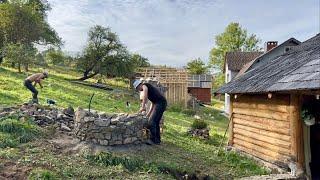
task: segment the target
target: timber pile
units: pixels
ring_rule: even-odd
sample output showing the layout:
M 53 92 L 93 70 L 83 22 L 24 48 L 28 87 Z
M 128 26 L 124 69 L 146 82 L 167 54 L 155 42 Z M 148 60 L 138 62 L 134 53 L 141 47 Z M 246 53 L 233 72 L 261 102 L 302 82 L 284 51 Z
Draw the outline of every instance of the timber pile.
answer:
M 70 81 L 73 83 L 79 84 L 87 86 L 96 88 L 105 90 L 110 91 L 114 90 L 113 89 L 103 84 L 97 83 L 92 83 L 81 81 Z

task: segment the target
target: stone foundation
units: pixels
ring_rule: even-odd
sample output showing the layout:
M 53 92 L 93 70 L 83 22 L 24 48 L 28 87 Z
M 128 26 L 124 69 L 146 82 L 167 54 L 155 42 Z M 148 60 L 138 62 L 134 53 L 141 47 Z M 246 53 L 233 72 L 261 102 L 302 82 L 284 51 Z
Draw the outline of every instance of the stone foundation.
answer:
M 92 142 L 97 144 L 110 146 L 113 145 L 131 144 L 132 143 L 137 144 L 142 142 L 146 139 L 145 136 L 145 130 L 144 128 L 148 120 L 145 116 L 138 114 L 110 114 L 93 112 L 89 112 L 80 108 L 79 107 L 75 113 L 75 126 L 74 130 L 77 137 L 81 140 Z

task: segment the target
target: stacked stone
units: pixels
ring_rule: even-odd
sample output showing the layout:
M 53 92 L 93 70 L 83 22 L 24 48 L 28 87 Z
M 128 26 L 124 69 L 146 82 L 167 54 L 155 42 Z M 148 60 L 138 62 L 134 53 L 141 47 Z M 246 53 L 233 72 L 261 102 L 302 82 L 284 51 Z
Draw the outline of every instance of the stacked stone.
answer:
M 94 112 L 89 112 L 80 108 L 79 107 L 75 113 L 75 134 L 80 140 L 87 141 L 102 145 L 110 146 L 114 145 L 129 144 L 133 143 L 137 144 L 143 142 L 145 139 L 145 132 L 144 128 L 147 122 L 147 118 L 145 116 L 138 114 L 110 114 Z
M 34 120 L 35 123 L 40 126 L 48 126 L 54 124 L 58 124 L 58 126 L 61 130 L 66 131 L 70 131 L 73 129 L 74 125 L 74 119 L 73 121 L 74 111 L 72 107 L 65 109 L 63 109 L 63 110 L 52 107 L 46 106 L 42 106 L 37 104 L 33 104 L 25 103 L 26 104 L 16 106 L 16 107 L 3 108 L 0 112 L 0 117 L 2 117 L 10 115 L 18 115 L 20 119 L 28 117 Z
M 192 128 L 188 130 L 188 134 L 189 134 L 194 137 L 198 137 L 202 139 L 209 139 L 209 130 L 208 128 L 202 129 L 192 129 Z

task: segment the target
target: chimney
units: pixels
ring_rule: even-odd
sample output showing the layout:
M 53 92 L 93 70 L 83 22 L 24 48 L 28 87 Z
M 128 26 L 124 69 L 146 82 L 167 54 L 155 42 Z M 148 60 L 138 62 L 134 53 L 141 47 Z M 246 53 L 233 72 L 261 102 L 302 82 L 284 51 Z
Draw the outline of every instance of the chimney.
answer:
M 266 52 L 270 51 L 270 50 L 278 45 L 278 42 L 276 41 L 267 41 L 269 42 L 265 42 L 265 46 L 264 51 Z

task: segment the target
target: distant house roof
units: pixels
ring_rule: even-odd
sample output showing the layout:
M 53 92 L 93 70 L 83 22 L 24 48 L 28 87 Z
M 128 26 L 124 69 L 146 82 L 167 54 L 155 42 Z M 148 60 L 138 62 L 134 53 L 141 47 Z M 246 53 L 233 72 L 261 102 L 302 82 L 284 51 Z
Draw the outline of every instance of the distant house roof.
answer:
M 265 56 L 275 52 L 278 48 L 280 48 L 284 46 L 287 46 L 289 43 L 299 45 L 301 42 L 298 40 L 294 38 L 290 38 L 279 45 L 273 48 L 267 52 L 264 53 L 258 56 L 251 61 L 245 64 L 239 72 L 236 77 L 236 78 L 242 75 L 247 71 L 251 69 L 249 68 L 252 68 L 252 65 L 255 64 L 259 63 Z
M 294 47 L 288 52 L 274 58 L 266 64 L 262 64 L 258 65 L 232 81 L 221 87 L 216 93 L 227 93 L 231 94 L 240 93 L 258 93 L 267 92 L 286 91 L 297 90 L 320 89 L 320 34 L 317 35 L 302 43 Z
M 261 52 L 242 52 L 236 51 L 238 52 L 227 52 L 226 54 L 225 61 L 225 65 L 228 65 L 228 69 L 235 71 L 240 71 L 244 65 L 251 61 L 263 53 Z

